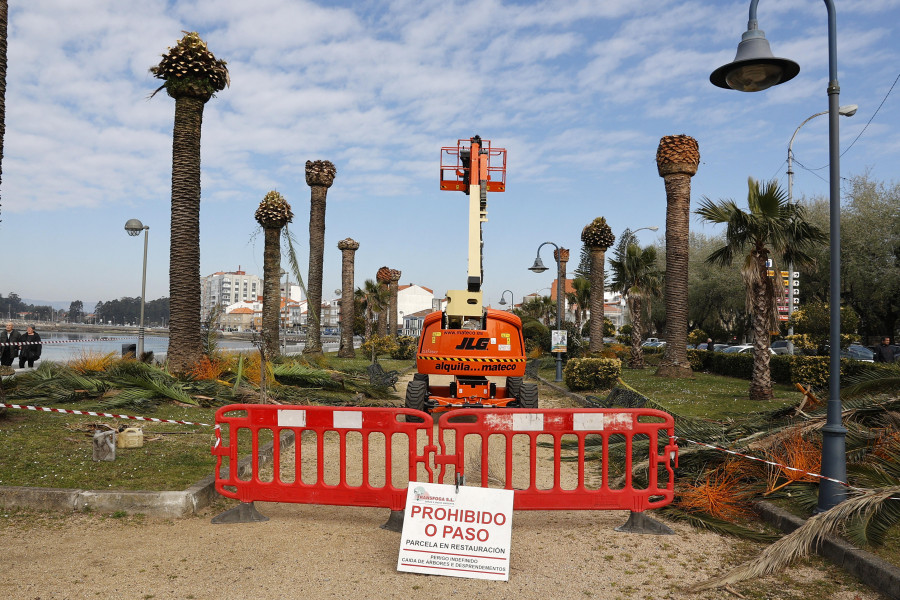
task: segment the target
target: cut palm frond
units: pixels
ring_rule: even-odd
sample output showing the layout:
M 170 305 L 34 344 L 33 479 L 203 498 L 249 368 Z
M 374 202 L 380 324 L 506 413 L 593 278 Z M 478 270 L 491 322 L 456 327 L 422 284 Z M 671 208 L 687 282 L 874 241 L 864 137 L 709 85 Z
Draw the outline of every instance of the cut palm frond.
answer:
M 658 511 L 668 519 L 686 522 L 693 526 L 711 531 L 718 534 L 731 536 L 758 542 L 768 543 L 779 539 L 778 535 L 746 528 L 726 520 L 720 519 L 707 514 L 695 512 L 689 512 L 670 505 Z
M 743 564 L 727 573 L 700 583 L 689 588 L 693 591 L 712 589 L 771 574 L 788 565 L 797 558 L 806 556 L 823 537 L 836 533 L 853 521 L 871 519 L 876 512 L 881 511 L 886 503 L 896 503 L 895 497 L 900 497 L 900 485 L 890 487 L 864 491 L 844 501 L 827 511 L 810 517 L 801 527 L 768 547 L 756 558 Z

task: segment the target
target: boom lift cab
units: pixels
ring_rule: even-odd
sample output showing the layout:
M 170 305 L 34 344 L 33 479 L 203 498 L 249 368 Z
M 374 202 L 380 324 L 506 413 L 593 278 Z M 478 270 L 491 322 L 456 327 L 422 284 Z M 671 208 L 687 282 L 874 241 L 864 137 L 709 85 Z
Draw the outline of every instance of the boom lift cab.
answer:
M 468 273 L 466 290 L 448 290 L 446 309 L 426 315 L 417 353 L 417 373 L 407 387 L 406 406 L 418 410 L 442 412 L 456 408 L 521 407 L 536 408 L 538 404 L 537 384 L 523 382 L 526 360 L 521 320 L 511 313 L 483 308 L 482 296 L 482 223 L 487 222 L 487 192 L 505 192 L 506 149 L 491 147 L 490 142 L 476 136 L 467 140 L 459 140 L 456 147 L 441 148 L 440 186 L 442 190 L 463 191 L 468 197 Z

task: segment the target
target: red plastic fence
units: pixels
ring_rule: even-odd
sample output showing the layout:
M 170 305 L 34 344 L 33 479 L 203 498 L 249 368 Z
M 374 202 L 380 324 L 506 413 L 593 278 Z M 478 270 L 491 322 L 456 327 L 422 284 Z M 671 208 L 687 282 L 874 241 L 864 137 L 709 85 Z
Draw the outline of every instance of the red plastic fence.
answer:
M 677 447 L 674 442 L 674 422 L 671 415 L 654 409 L 564 409 L 548 410 L 506 409 L 499 411 L 461 409 L 445 414 L 440 423 L 441 454 L 447 455 L 457 472 L 474 463 L 472 470 L 483 487 L 502 487 L 515 490 L 514 508 L 520 510 L 624 509 L 639 512 L 669 504 L 674 498 L 674 468 L 677 464 Z M 646 488 L 636 488 L 632 478 L 633 467 L 646 465 L 648 484 Z M 586 472 L 587 458 L 600 459 L 601 474 Z M 540 481 L 541 462 L 550 462 L 553 470 Z M 451 460 L 447 433 L 452 431 L 453 448 Z M 476 439 L 475 449 L 467 442 L 472 436 Z M 611 458 L 611 444 L 620 451 Z M 471 482 L 473 473 L 466 473 L 467 481 Z M 524 456 L 516 463 L 516 453 Z
M 422 415 L 416 411 L 405 409 L 310 407 L 257 405 L 228 405 L 216 412 L 217 442 L 211 451 L 217 458 L 215 489 L 222 495 L 245 502 L 260 501 L 380 507 L 403 510 L 406 500 L 406 486 L 395 485 L 395 454 L 393 443 L 395 435 L 405 436 L 409 441 L 402 456 L 407 472 L 398 474 L 405 481 L 415 480 L 421 464 L 429 481 L 433 478 L 427 458 L 438 449 L 432 444 L 432 424 L 403 422 L 403 415 Z M 272 455 L 273 472 L 270 480 L 261 479 L 260 458 L 261 434 L 273 443 Z M 359 465 L 353 465 L 359 476 L 357 485 L 348 479 L 348 436 L 354 432 L 359 439 Z M 283 435 L 286 431 L 294 434 L 292 449 L 294 460 L 292 465 L 282 460 Z M 249 477 L 243 478 L 239 472 L 239 459 L 249 452 L 251 460 Z M 339 480 L 330 483 L 325 475 L 329 461 L 337 461 Z M 374 444 L 384 445 L 384 462 L 370 460 L 370 447 Z M 304 456 L 308 451 L 312 453 L 312 473 L 305 472 Z M 250 437 L 250 447 L 244 447 L 239 441 L 247 433 Z M 424 444 L 411 442 L 424 437 Z M 223 466 L 223 457 L 229 460 Z
M 623 509 L 639 512 L 671 503 L 674 493 L 674 467 L 677 461 L 673 418 L 665 412 L 648 409 L 566 409 L 544 410 L 516 409 L 458 409 L 441 416 L 436 430 L 441 449 L 436 446 L 430 415 L 407 409 L 307 407 L 259 405 L 229 405 L 216 412 L 217 442 L 211 453 L 217 455 L 216 488 L 219 494 L 245 502 L 261 501 L 362 506 L 405 509 L 407 481 L 453 483 L 459 474 L 482 486 L 515 489 L 514 508 L 521 510 L 573 509 Z M 260 448 L 272 440 L 272 474 L 261 477 Z M 648 487 L 635 487 L 631 469 L 639 466 L 647 468 Z M 293 432 L 293 461 L 284 456 L 283 435 Z M 248 475 L 239 474 L 238 460 L 247 454 L 252 458 Z M 600 459 L 600 474 L 586 470 L 587 458 Z M 375 446 L 384 446 L 384 459 L 373 459 Z M 423 419 L 421 423 L 405 423 L 409 415 Z

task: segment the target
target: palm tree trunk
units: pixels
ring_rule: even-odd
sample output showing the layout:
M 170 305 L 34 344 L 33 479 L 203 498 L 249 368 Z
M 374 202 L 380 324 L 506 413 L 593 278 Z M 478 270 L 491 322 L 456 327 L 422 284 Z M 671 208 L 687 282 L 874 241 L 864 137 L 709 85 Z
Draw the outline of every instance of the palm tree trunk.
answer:
M 2 165 L 5 134 L 5 99 L 6 85 L 7 63 L 7 41 L 8 19 L 8 0 L 0 0 L 0 182 L 2 182 Z
M 309 267 L 308 280 L 308 326 L 307 341 L 303 351 L 304 354 L 317 353 L 322 353 L 321 338 L 321 314 L 325 223 L 326 202 L 327 188 L 323 186 L 311 186 L 310 221 L 309 225 L 310 245 Z
M 377 314 L 377 329 L 378 335 L 383 337 L 388 334 L 388 307 L 382 307 Z M 389 284 L 383 282 L 379 284 L 388 295 L 390 293 Z
M 184 373 L 192 369 L 202 358 L 202 338 L 200 324 L 200 306 L 201 302 L 199 245 L 200 179 L 200 163 L 201 131 L 204 101 L 190 96 L 183 96 L 175 99 L 175 112 L 173 141 L 170 264 L 170 321 L 167 359 L 170 369 L 176 373 Z
M 373 321 L 375 317 L 371 307 L 366 308 L 365 331 L 365 339 L 367 340 L 371 339 L 372 334 L 373 330 Z
M 642 303 L 639 297 L 628 296 L 627 301 L 632 323 L 631 340 L 631 353 L 629 367 L 633 369 L 642 369 L 645 367 L 642 347 L 641 348 L 642 326 Z
M 262 333 L 266 358 L 271 359 L 279 354 L 279 319 L 281 308 L 280 278 L 281 274 L 280 229 L 272 228 L 264 228 L 264 270 L 263 293 L 262 322 Z
M 590 248 L 591 263 L 590 280 L 591 284 L 590 305 L 590 342 L 589 351 L 593 353 L 602 351 L 603 347 L 604 297 L 604 278 L 605 250 L 601 248 Z
M 354 285 L 354 260 L 356 248 L 347 244 L 342 248 L 342 285 L 341 308 L 341 338 L 338 356 L 344 358 L 355 358 L 355 352 L 353 346 L 353 327 L 355 319 L 355 309 L 353 293 Z
M 390 292 L 388 322 L 388 335 L 394 338 L 397 338 L 398 322 L 398 296 L 399 270 L 397 273 L 396 278 L 393 273 L 389 284 Z
M 769 335 L 773 320 L 774 290 L 771 279 L 767 276 L 765 263 L 766 259 L 765 254 L 759 254 L 756 260 L 760 275 L 752 287 L 752 318 L 754 334 L 753 351 L 754 362 L 749 390 L 749 396 L 751 400 L 768 400 L 774 397 L 770 366 Z
M 686 173 L 673 173 L 664 176 L 667 201 L 666 232 L 666 265 L 665 288 L 666 328 L 666 344 L 663 358 L 655 375 L 669 377 L 691 377 L 693 373 L 687 356 L 688 290 L 689 223 L 690 215 L 690 188 L 691 176 Z

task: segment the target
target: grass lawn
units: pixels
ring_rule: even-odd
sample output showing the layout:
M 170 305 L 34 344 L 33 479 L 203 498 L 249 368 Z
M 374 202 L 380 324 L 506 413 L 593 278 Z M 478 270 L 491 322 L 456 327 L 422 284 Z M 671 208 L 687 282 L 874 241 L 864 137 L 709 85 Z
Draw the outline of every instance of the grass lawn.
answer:
M 99 417 L 9 409 L 5 418 L 0 419 L 0 486 L 24 486 L 102 490 L 183 490 L 214 472 L 215 460 L 210 451 L 215 439 L 212 427 L 191 426 Z M 74 410 L 82 410 L 214 424 L 216 408 L 184 407 L 163 400 L 152 414 L 131 409 L 97 410 L 97 400 L 57 404 L 37 399 L 21 401 L 7 397 L 7 403 L 37 405 Z M 86 428 L 95 423 L 143 427 L 145 444 L 140 448 L 117 448 L 115 462 L 93 462 L 92 457 L 92 435 Z M 337 370 L 356 376 L 365 376 L 370 358 L 340 359 L 332 352 L 311 360 L 320 367 Z M 413 361 L 379 358 L 384 371 L 408 369 Z M 330 403 L 350 401 L 353 394 L 321 391 L 316 392 L 328 397 Z

